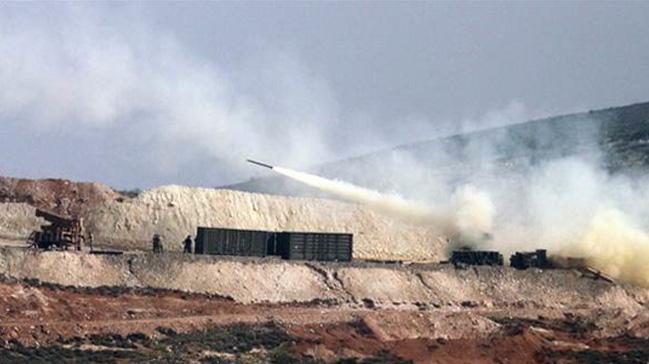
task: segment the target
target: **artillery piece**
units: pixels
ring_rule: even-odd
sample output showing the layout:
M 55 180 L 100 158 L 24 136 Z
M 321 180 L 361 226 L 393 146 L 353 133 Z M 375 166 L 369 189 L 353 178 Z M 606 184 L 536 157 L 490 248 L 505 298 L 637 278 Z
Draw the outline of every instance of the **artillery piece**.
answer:
M 71 246 L 77 250 L 81 250 L 81 243 L 86 241 L 85 230 L 83 224 L 83 219 L 66 217 L 39 209 L 35 213 L 37 217 L 42 217 L 51 224 L 41 226 L 41 231 L 33 231 L 27 240 L 27 244 L 32 248 L 51 250 L 55 249 L 60 250 L 68 250 Z

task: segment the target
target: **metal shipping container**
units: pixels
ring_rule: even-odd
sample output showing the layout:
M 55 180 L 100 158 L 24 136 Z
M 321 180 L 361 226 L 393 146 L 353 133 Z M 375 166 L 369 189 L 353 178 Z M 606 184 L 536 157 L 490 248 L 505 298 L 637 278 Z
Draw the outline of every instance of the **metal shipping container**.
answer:
M 471 265 L 483 265 L 502 266 L 504 262 L 503 255 L 496 251 L 485 251 L 463 250 L 457 250 L 452 252 L 452 255 L 450 259 L 451 263 L 457 267 L 461 267 Z
M 226 255 L 245 256 L 257 256 L 261 257 L 275 254 L 275 234 L 271 232 L 250 230 L 245 230 L 218 228 L 211 228 L 199 227 L 195 241 L 195 254 L 202 254 Z
M 526 269 L 532 267 L 543 268 L 547 268 L 551 266 L 547 257 L 547 251 L 544 249 L 538 249 L 533 252 L 517 252 L 510 257 L 510 265 L 515 268 L 520 269 Z
M 352 255 L 353 235 L 341 233 L 323 233 L 301 232 L 283 232 L 277 234 L 277 253 L 284 259 L 299 260 L 338 261 L 352 261 Z

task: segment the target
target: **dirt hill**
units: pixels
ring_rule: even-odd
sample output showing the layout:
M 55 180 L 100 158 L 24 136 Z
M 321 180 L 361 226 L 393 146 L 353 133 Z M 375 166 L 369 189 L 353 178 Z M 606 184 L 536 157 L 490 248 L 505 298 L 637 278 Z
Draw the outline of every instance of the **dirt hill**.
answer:
M 95 231 L 98 240 L 113 246 L 148 249 L 152 233 L 160 233 L 171 249 L 180 249 L 180 243 L 186 235 L 195 233 L 197 226 L 223 227 L 249 229 L 265 229 L 273 231 L 304 231 L 349 232 L 354 234 L 354 256 L 358 258 L 389 259 L 440 259 L 441 245 L 434 231 L 392 220 L 356 205 L 311 198 L 294 198 L 224 190 L 168 186 L 147 191 L 135 198 L 121 202 L 113 201 L 101 205 L 88 213 L 86 225 Z
M 35 180 L 6 177 L 0 177 L 0 203 L 25 203 L 35 207 L 70 216 L 77 216 L 82 214 L 85 209 L 93 207 L 103 203 L 117 199 L 121 196 L 109 187 L 99 183 L 85 183 L 59 179 L 47 179 Z
M 180 250 L 182 240 L 188 235 L 194 235 L 198 226 L 221 227 L 283 231 L 349 232 L 354 234 L 354 256 L 358 258 L 396 260 L 443 260 L 444 250 L 443 244 L 436 231 L 419 226 L 414 226 L 382 216 L 357 205 L 343 203 L 329 200 L 275 196 L 227 190 L 167 186 L 146 191 L 133 198 L 123 197 L 110 190 L 96 189 L 85 192 L 87 197 L 83 204 L 73 205 L 84 219 L 86 228 L 93 232 L 97 244 L 124 249 L 150 249 L 150 239 L 155 232 L 162 235 L 167 250 Z M 55 197 L 51 200 L 41 200 L 37 203 L 0 203 L 0 238 L 23 240 L 33 230 L 46 222 L 34 217 L 34 206 L 50 206 L 61 198 L 55 193 L 44 195 Z M 47 181 L 43 187 L 35 180 L 31 185 L 38 192 L 51 185 Z

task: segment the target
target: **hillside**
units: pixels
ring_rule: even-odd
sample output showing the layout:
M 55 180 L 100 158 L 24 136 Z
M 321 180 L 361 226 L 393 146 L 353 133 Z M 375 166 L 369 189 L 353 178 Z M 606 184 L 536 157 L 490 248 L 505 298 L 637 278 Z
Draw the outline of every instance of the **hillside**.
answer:
M 86 207 L 100 204 L 120 198 L 120 194 L 114 191 L 108 186 L 98 183 L 73 182 L 68 180 L 54 179 L 42 179 L 36 180 L 5 177 L 0 177 L 0 203 L 26 203 L 35 207 L 66 215 L 82 215 Z
M 354 234 L 354 257 L 368 259 L 405 260 L 438 260 L 444 258 L 445 249 L 437 231 L 426 227 L 415 226 L 385 217 L 360 206 L 329 200 L 276 196 L 236 191 L 195 188 L 176 186 L 167 186 L 145 191 L 135 198 L 121 197 L 84 204 L 82 215 L 86 228 L 93 232 L 97 244 L 122 249 L 149 250 L 151 237 L 155 232 L 162 235 L 166 250 L 180 250 L 182 240 L 188 235 L 194 235 L 198 226 L 224 227 L 248 229 L 267 229 L 273 231 L 304 231 L 349 232 Z M 45 222 L 34 216 L 34 205 L 16 202 L 0 203 L 0 240 L 24 241 L 32 230 L 36 230 Z
M 435 180 L 452 185 L 456 185 L 472 180 L 506 175 L 512 179 L 538 164 L 565 157 L 578 157 L 594 161 L 610 172 L 633 174 L 645 171 L 649 166 L 649 102 L 630 105 L 530 121 L 524 123 L 420 142 L 401 146 L 395 148 L 311 168 L 309 172 L 354 183 L 371 188 L 387 191 L 394 190 L 407 191 L 411 183 L 429 182 Z M 282 177 L 270 176 L 224 187 L 235 190 L 290 195 L 317 195 L 319 193 Z

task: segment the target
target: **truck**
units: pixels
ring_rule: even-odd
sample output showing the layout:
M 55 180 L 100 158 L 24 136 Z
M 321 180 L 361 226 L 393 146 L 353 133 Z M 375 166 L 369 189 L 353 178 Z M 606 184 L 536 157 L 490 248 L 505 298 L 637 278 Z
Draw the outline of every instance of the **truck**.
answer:
M 72 247 L 77 250 L 81 250 L 81 244 L 87 240 L 85 229 L 83 223 L 83 219 L 64 216 L 40 209 L 36 209 L 35 215 L 46 220 L 49 224 L 41 226 L 40 230 L 32 232 L 27 239 L 27 243 L 30 248 L 48 250 L 67 250 Z

